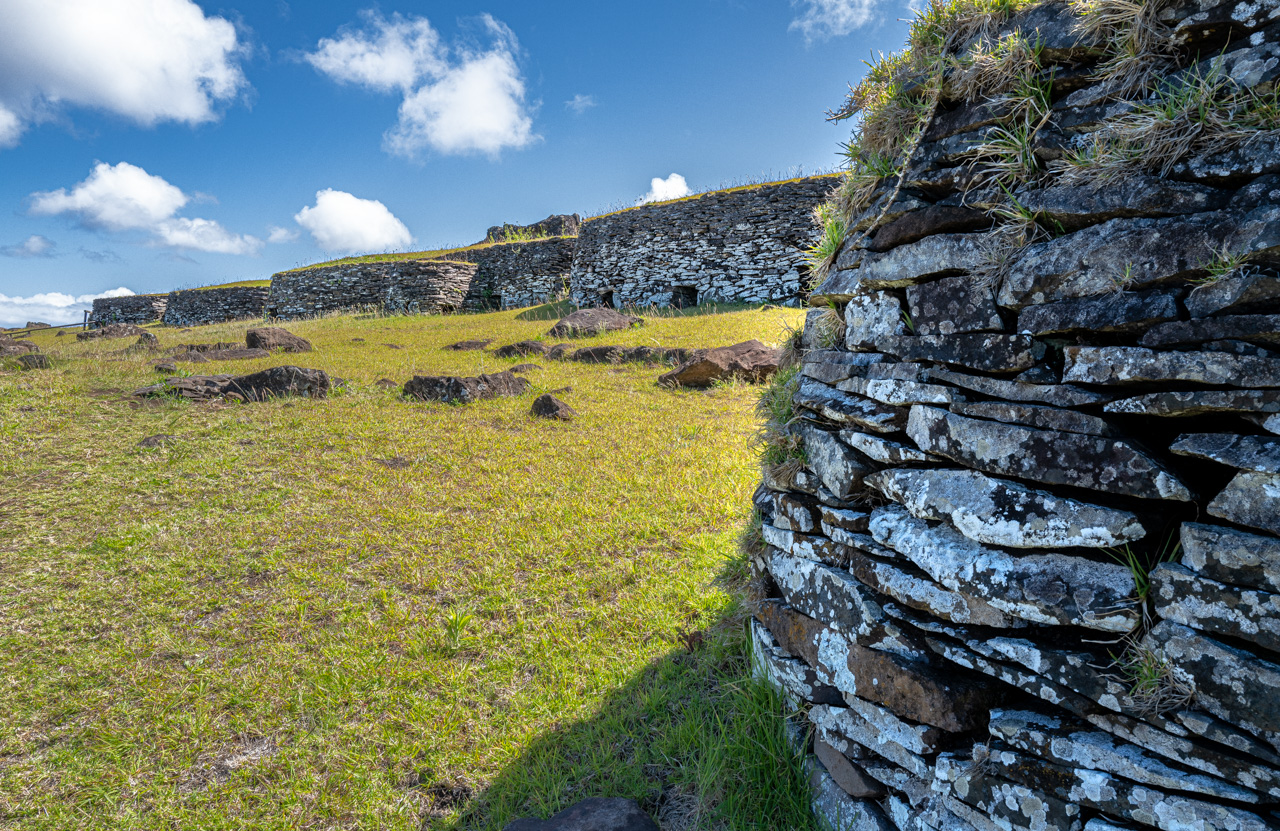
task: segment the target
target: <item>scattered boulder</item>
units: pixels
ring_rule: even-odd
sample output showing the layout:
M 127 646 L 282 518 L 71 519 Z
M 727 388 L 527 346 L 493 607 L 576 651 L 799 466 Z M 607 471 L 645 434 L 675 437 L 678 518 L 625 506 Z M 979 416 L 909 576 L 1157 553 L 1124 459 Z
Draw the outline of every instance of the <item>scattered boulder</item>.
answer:
M 153 340 L 155 336 L 135 324 L 119 323 L 114 323 L 98 328 L 80 332 L 76 336 L 78 341 L 86 341 L 104 339 L 116 339 L 128 337 L 139 337 L 150 336 Z
M 175 363 L 171 362 L 162 362 L 155 365 L 155 371 L 168 374 L 175 374 L 177 371 L 177 367 Z
M 496 357 L 503 358 L 521 357 L 532 355 L 545 355 L 548 351 L 548 347 L 542 342 L 530 340 L 524 340 L 516 343 L 501 347 L 494 352 Z
M 293 353 L 300 353 L 313 351 L 312 345 L 305 339 L 279 327 L 259 327 L 246 330 L 245 340 L 246 346 L 251 349 L 263 349 L 269 351 L 281 351 Z
M 535 370 L 540 370 L 544 368 L 541 365 L 533 363 L 521 363 L 511 367 L 508 371 L 519 374 Z
M 675 387 L 706 387 L 717 381 L 735 379 L 761 382 L 772 376 L 777 370 L 781 354 L 780 350 L 769 347 L 756 339 L 729 346 L 699 351 L 675 368 L 658 379 L 659 384 Z
M 47 369 L 51 367 L 51 363 L 48 356 L 44 354 L 36 352 L 29 352 L 29 353 L 17 356 L 17 361 L 23 370 Z
M 534 400 L 531 410 L 531 415 L 538 417 L 564 421 L 571 421 L 576 415 L 576 411 L 563 401 L 550 394 L 543 394 Z
M 634 326 L 644 324 L 642 319 L 621 314 L 613 309 L 600 307 L 578 310 L 563 318 L 549 330 L 548 335 L 554 337 L 587 337 L 611 331 L 625 331 Z
M 660 831 L 658 827 L 648 815 L 643 812 L 635 801 L 629 799 L 596 797 L 584 800 L 544 821 L 531 818 L 518 819 L 506 825 L 503 831 Z
M 481 351 L 491 343 L 493 339 L 476 339 L 472 340 L 466 340 L 447 345 L 445 349 L 456 351 Z
M 401 386 L 391 379 L 383 378 L 375 382 L 375 386 L 385 389 L 394 388 Z
M 403 386 L 403 396 L 421 400 L 464 404 L 487 399 L 520 395 L 529 388 L 529 381 L 508 371 L 481 375 L 476 377 L 436 376 L 416 376 Z
M 195 400 L 208 400 L 219 398 L 249 402 L 263 402 L 275 397 L 296 396 L 312 398 L 326 398 L 331 385 L 330 377 L 323 371 L 290 366 L 281 366 L 242 376 L 220 375 L 206 376 L 172 377 L 161 383 L 142 388 L 133 393 L 133 397 L 175 396 Z
M 25 340 L 18 340 L 4 334 L 0 334 L 0 358 L 5 357 L 14 357 L 23 355 L 29 353 L 34 353 L 39 351 L 35 344 Z

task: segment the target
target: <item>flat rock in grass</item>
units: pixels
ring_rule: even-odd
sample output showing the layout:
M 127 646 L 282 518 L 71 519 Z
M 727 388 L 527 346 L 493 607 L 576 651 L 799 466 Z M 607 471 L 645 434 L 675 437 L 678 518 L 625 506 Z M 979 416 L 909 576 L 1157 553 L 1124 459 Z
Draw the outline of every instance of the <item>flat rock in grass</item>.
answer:
M 832 384 L 852 376 L 855 371 L 870 364 L 879 364 L 888 360 L 886 356 L 875 353 L 857 353 L 833 350 L 814 350 L 807 353 L 803 359 L 801 372 L 805 376 L 824 383 Z
M 1028 246 L 1013 260 L 996 296 L 1001 307 L 1019 309 L 1069 299 L 1096 296 L 1115 290 L 1122 280 L 1126 287 L 1139 289 L 1200 273 L 1205 262 L 1212 262 L 1229 234 L 1235 228 L 1236 218 L 1223 211 L 1160 219 L 1114 219 L 1050 241 Z
M 539 341 L 525 340 L 498 348 L 494 353 L 496 357 L 505 358 L 522 357 L 532 355 L 545 355 L 548 351 L 547 345 Z
M 1280 387 L 1280 360 L 1238 355 L 1222 352 L 1159 352 L 1139 347 L 1115 347 L 1067 347 L 1064 351 L 1065 358 L 1064 381 L 1105 385 L 1120 385 L 1175 381 L 1220 386 L 1243 387 Z
M 545 351 L 546 358 L 550 360 L 565 360 L 574 350 L 573 344 L 561 343 L 552 346 Z M 528 343 L 527 341 L 521 343 Z
M 206 351 L 191 351 L 173 355 L 172 360 L 177 362 L 204 363 L 215 361 L 226 361 L 251 360 L 270 357 L 271 353 L 264 349 L 258 348 L 230 348 L 225 349 Z
M 549 337 L 586 337 L 613 331 L 625 331 L 644 322 L 641 318 L 624 315 L 610 308 L 599 307 L 578 310 L 566 316 L 556 323 L 548 332 Z
M 1135 515 L 1127 511 L 1093 505 L 986 476 L 976 471 L 947 469 L 893 469 L 873 474 L 864 480 L 865 484 L 880 491 L 888 498 L 903 505 L 916 518 L 934 521 L 947 520 L 966 536 L 980 543 L 1019 548 L 1087 547 L 1092 548 L 1117 547 L 1145 537 L 1146 530 Z
M 312 398 L 325 398 L 332 384 L 326 372 L 292 366 L 281 366 L 242 376 L 227 375 L 172 377 L 159 384 L 149 386 L 132 393 L 136 397 L 175 396 L 193 400 L 207 400 L 219 398 L 249 402 L 263 402 L 275 397 L 298 396 Z
M 660 831 L 658 826 L 632 799 L 596 797 L 584 800 L 546 820 L 528 818 L 515 820 L 504 827 L 504 831 Z
M 313 351 L 313 347 L 307 340 L 280 327 L 259 327 L 246 330 L 245 338 L 246 347 L 250 349 L 262 349 L 268 351 L 281 351 L 289 353 L 301 353 Z
M 1253 534 L 1231 528 L 1186 522 L 1181 527 L 1181 563 L 1202 577 L 1228 584 L 1280 593 L 1280 538 Z
M 844 309 L 845 335 L 845 344 L 850 351 L 865 350 L 873 346 L 877 338 L 904 333 L 906 329 L 902 316 L 901 301 L 891 293 L 879 291 L 856 296 L 849 300 Z
M 1280 475 L 1247 471 L 1237 474 L 1231 481 L 1212 501 L 1207 508 L 1208 513 L 1238 524 L 1260 529 L 1280 535 Z
M 837 785 L 848 795 L 855 798 L 878 798 L 884 795 L 884 787 L 842 753 L 818 736 L 814 738 L 814 753 Z
M 906 424 L 908 413 L 906 409 L 880 403 L 871 399 L 837 390 L 806 377 L 801 382 L 793 400 L 795 404 L 818 414 L 828 420 L 841 425 L 852 425 L 879 433 L 888 433 L 902 429 Z
M 537 397 L 531 406 L 531 415 L 552 420 L 571 421 L 576 417 L 576 411 L 566 403 L 548 393 Z
M 956 365 L 980 371 L 997 373 L 1016 372 L 1031 368 L 1044 353 L 1045 346 L 1027 335 L 972 334 L 903 336 L 882 337 L 874 343 L 877 351 L 895 356 L 905 361 L 931 361 Z
M 1223 340 L 1236 340 L 1269 344 L 1280 344 L 1280 315 L 1245 315 L 1216 317 L 1166 323 L 1149 329 L 1140 341 L 1144 347 L 1163 347 Z
M 638 346 L 623 349 L 622 361 L 627 362 L 653 364 L 670 363 L 677 364 L 689 359 L 695 354 L 696 350 L 674 347 L 660 347 Z
M 1251 436 L 1223 433 L 1199 433 L 1180 436 L 1170 449 L 1175 454 L 1205 459 L 1240 469 L 1263 473 L 1280 473 L 1280 438 Z
M 657 383 L 668 386 L 706 387 L 717 381 L 736 379 L 759 383 L 767 379 L 777 372 L 782 352 L 754 339 L 734 345 L 698 351 L 674 369 L 660 376 Z
M 874 461 L 886 464 L 921 463 L 935 460 L 927 454 L 913 447 L 876 436 L 852 430 L 843 430 L 838 434 L 841 441 Z
M 985 211 L 956 205 L 933 204 L 905 213 L 892 221 L 881 224 L 868 246 L 872 252 L 884 252 L 896 247 L 940 234 L 953 234 L 984 230 L 991 227 L 992 219 Z
M 876 541 L 901 553 L 938 583 L 952 590 L 983 599 L 999 610 L 1036 624 L 1076 626 L 1123 634 L 1132 631 L 1140 620 L 1129 603 L 1136 590 L 1131 572 L 1124 566 L 1051 553 L 1017 556 L 981 545 L 945 525 L 933 527 L 894 504 L 874 510 L 869 528 Z
M 1108 332 L 1117 333 L 1144 331 L 1153 325 L 1178 318 L 1178 290 L 1165 290 L 1139 292 L 1125 292 L 1105 294 L 1100 296 L 1054 302 L 1022 309 L 1018 317 L 1017 332 L 1038 336 L 1084 331 L 1094 333 Z
M 921 335 L 940 335 L 1003 330 L 1003 324 L 990 289 L 979 285 L 972 276 L 960 275 L 908 287 L 906 293 L 914 333 Z
M 46 354 L 35 352 L 28 352 L 28 353 L 17 356 L 16 360 L 21 369 L 25 371 L 44 369 L 49 369 L 52 365 L 49 358 Z
M 487 399 L 520 395 L 528 389 L 530 381 L 507 371 L 473 377 L 439 376 L 416 376 L 404 385 L 403 392 L 405 397 L 428 401 L 465 404 Z
M 147 437 L 137 442 L 137 447 L 148 449 L 164 446 L 172 442 L 177 440 L 177 436 L 166 434 L 159 434 Z
M 930 369 L 925 372 L 928 380 L 949 384 L 993 397 L 1017 402 L 1038 403 L 1061 407 L 1073 407 L 1100 404 L 1113 400 L 1114 395 L 1088 390 L 1068 384 L 1036 384 L 964 374 L 942 369 Z
M 1187 309 L 1194 319 L 1227 312 L 1240 313 L 1280 308 L 1280 277 L 1265 275 L 1259 272 L 1249 271 L 1228 276 L 1194 288 L 1184 302 Z
M 999 401 L 981 402 L 957 402 L 951 405 L 951 411 L 957 414 L 1015 424 L 1020 424 L 1041 429 L 1100 436 L 1113 436 L 1117 434 L 1114 428 L 1102 419 L 1078 411 L 1033 404 L 1014 403 Z
M 1104 407 L 1106 413 L 1146 415 L 1173 417 L 1186 417 L 1214 413 L 1234 413 L 1242 415 L 1280 413 L 1280 390 L 1206 390 L 1202 391 L 1174 391 L 1148 394 L 1111 402 Z
M 1166 499 L 1188 502 L 1194 497 L 1184 484 L 1152 458 L 1125 441 L 1101 437 L 1035 429 L 1022 426 L 969 418 L 931 407 L 917 405 L 912 407 L 906 432 L 921 450 L 948 458 L 965 466 L 988 473 L 1057 485 L 1073 486 L 1149 499 Z
M 492 343 L 492 339 L 473 339 L 458 342 L 448 345 L 444 348 L 455 351 L 479 351 L 485 349 L 488 345 Z
M 1075 231 L 1088 226 L 1119 218 L 1164 217 L 1215 211 L 1225 207 L 1231 196 L 1230 192 L 1198 184 L 1168 180 L 1156 176 L 1139 175 L 1126 178 L 1113 186 L 1099 187 L 1093 184 L 1077 185 L 1061 185 L 1018 193 L 1017 198 L 1026 209 L 1059 223 L 1065 231 Z
M 1160 617 L 1209 634 L 1236 638 L 1253 643 L 1272 652 L 1280 652 L 1280 595 L 1256 590 L 1246 590 L 1198 577 L 1185 566 L 1164 562 L 1151 572 L 1151 595 L 1154 599 L 1156 612 Z
M 1165 620 L 1156 625 L 1142 641 L 1146 648 L 1161 654 L 1180 675 L 1192 682 L 1198 707 L 1260 737 L 1273 747 L 1280 746 L 1280 666 L 1243 650 L 1227 646 L 1180 624 Z
M 998 710 L 992 712 L 988 728 L 991 736 L 1013 748 L 1063 766 L 1107 773 L 1138 783 L 1170 791 L 1180 791 L 1245 802 L 1258 802 L 1258 794 L 1219 779 L 1171 766 L 1159 756 L 1104 732 L 1094 730 L 1068 717 L 1016 710 Z
M 841 699 L 839 691 L 828 685 L 821 683 L 814 668 L 796 657 L 771 636 L 771 632 L 755 619 L 749 621 L 752 641 L 751 655 L 754 672 L 781 690 L 794 708 L 811 703 L 839 703 Z
M 906 380 L 882 379 L 873 379 L 854 377 L 840 382 L 835 386 L 838 390 L 855 394 L 891 406 L 907 406 L 918 403 L 938 404 L 945 405 L 964 400 L 963 395 L 951 387 Z
M 133 324 L 121 323 L 113 323 L 98 328 L 80 332 L 76 336 L 77 341 L 86 341 L 104 339 L 113 339 L 148 336 L 154 339 L 154 335 L 141 327 Z
M 624 349 L 619 346 L 602 345 L 578 349 L 568 356 L 568 360 L 581 363 L 600 363 L 617 364 L 622 362 L 624 355 Z

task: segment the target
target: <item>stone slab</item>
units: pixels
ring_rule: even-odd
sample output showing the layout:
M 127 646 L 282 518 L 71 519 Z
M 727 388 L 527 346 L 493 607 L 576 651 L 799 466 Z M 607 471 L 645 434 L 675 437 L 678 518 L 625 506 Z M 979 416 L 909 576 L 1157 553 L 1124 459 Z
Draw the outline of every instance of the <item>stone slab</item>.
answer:
M 818 759 L 834 781 L 847 795 L 858 799 L 875 799 L 884 796 L 884 787 L 842 753 L 823 740 L 821 736 L 814 736 L 814 752 Z
M 1226 312 L 1240 313 L 1280 308 L 1280 277 L 1266 275 L 1260 272 L 1249 271 L 1244 273 L 1234 274 L 1193 289 L 1185 301 L 1185 306 L 1193 318 L 1201 318 Z
M 953 387 L 908 380 L 882 379 L 871 379 L 859 377 L 853 377 L 840 382 L 836 386 L 838 390 L 855 394 L 891 406 L 907 406 L 918 403 L 945 405 L 964 400 L 964 396 Z
M 833 350 L 814 350 L 807 353 L 803 359 L 801 372 L 804 376 L 826 384 L 834 384 L 851 376 L 855 369 L 888 360 L 886 356 L 873 353 L 856 353 Z
M 851 298 L 844 308 L 845 344 L 850 351 L 869 351 L 879 337 L 901 334 L 906 331 L 901 301 L 895 295 L 885 292 L 873 292 Z
M 990 396 L 1016 402 L 1037 403 L 1060 407 L 1072 407 L 1106 403 L 1114 399 L 1114 395 L 1085 389 L 1070 385 L 1042 385 L 964 374 L 946 370 L 930 369 L 925 373 L 928 380 L 954 385 Z
M 1251 534 L 1236 529 L 1189 522 L 1181 526 L 1181 563 L 1204 578 L 1233 585 L 1280 593 L 1280 538 Z
M 956 414 L 1027 426 L 1040 429 L 1109 437 L 1117 435 L 1117 431 L 1103 419 L 1077 411 L 1041 405 L 998 401 L 952 403 L 950 410 Z
M 1196 576 L 1194 572 L 1182 565 L 1163 563 L 1151 572 L 1151 594 L 1159 617 L 1212 635 L 1225 636 L 1247 641 L 1273 652 L 1280 652 L 1280 594 L 1238 588 Z
M 863 478 L 878 468 L 866 457 L 844 444 L 833 434 L 808 425 L 799 425 L 796 431 L 802 438 L 809 465 L 825 487 L 838 498 L 846 499 L 862 491 Z
M 839 693 L 833 687 L 821 683 L 816 670 L 780 647 L 772 638 L 770 632 L 756 620 L 752 618 L 750 625 L 752 642 L 751 649 L 753 673 L 774 686 L 796 707 L 811 703 L 840 703 Z
M 1173 453 L 1212 461 L 1242 470 L 1271 474 L 1280 473 L 1280 438 L 1262 437 L 1223 433 L 1183 434 L 1170 448 Z
M 1269 359 L 1223 352 L 1157 352 L 1146 348 L 1113 346 L 1109 347 L 1068 347 L 1064 350 L 1065 364 L 1063 380 L 1069 383 L 1083 383 L 1105 385 L 1122 385 L 1161 382 L 1183 382 L 1232 387 L 1280 387 L 1280 359 Z
M 951 335 L 903 335 L 883 337 L 876 340 L 875 347 L 878 352 L 894 355 L 905 361 L 931 361 L 959 366 L 983 372 L 1002 373 L 1017 372 L 1031 368 L 1044 353 L 1044 345 L 1028 336 L 972 333 Z
M 1187 417 L 1212 413 L 1265 414 L 1280 413 L 1280 390 L 1205 390 L 1201 391 L 1173 391 L 1147 394 L 1110 402 L 1103 407 L 1106 413 L 1146 415 L 1170 417 Z
M 874 461 L 884 464 L 920 463 L 934 461 L 933 457 L 913 447 L 877 436 L 845 429 L 838 434 L 842 442 L 862 453 Z
M 1146 332 L 1140 341 L 1141 345 L 1154 348 L 1203 343 L 1222 340 L 1240 340 L 1253 343 L 1280 344 L 1280 315 L 1233 315 L 1164 323 L 1153 327 Z
M 975 332 L 1002 331 L 1004 325 L 990 289 L 979 286 L 971 276 L 959 275 L 908 287 L 905 292 L 914 333 L 918 335 L 950 335 Z
M 1121 292 L 1092 297 L 1054 302 L 1025 308 L 1019 314 L 1016 328 L 1018 332 L 1038 336 L 1084 331 L 1091 333 L 1118 333 L 1144 331 L 1154 324 L 1177 319 L 1179 290 L 1154 290 L 1143 292 Z
M 1280 475 L 1247 471 L 1237 474 L 1231 481 L 1213 500 L 1207 508 L 1209 514 L 1238 524 L 1260 529 L 1280 535 Z
M 880 433 L 895 432 L 905 426 L 908 413 L 906 409 L 884 404 L 872 399 L 839 390 L 805 377 L 793 398 L 794 403 L 818 414 L 833 423 L 846 426 L 853 425 Z
M 1002 628 L 1014 628 L 1021 624 L 1020 620 L 996 608 L 980 598 L 945 588 L 930 578 L 919 575 L 894 563 L 881 561 L 858 550 L 851 548 L 848 555 L 848 570 L 862 583 L 908 607 L 954 623 Z

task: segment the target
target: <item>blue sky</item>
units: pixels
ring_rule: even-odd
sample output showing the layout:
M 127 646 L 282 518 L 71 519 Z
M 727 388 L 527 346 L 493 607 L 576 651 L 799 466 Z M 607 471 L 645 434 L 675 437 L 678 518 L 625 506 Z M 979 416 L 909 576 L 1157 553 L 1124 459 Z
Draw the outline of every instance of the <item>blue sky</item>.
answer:
M 900 48 L 910 12 L 905 3 L 874 0 L 689 0 L 646 2 L 392 2 L 120 0 L 2 0 L 0 20 L 7 47 L 0 55 L 0 325 L 77 319 L 88 297 L 119 289 L 140 293 L 250 279 L 351 252 L 424 249 L 477 242 L 491 224 L 533 222 L 552 213 L 593 213 L 634 203 L 649 193 L 660 196 L 832 168 L 849 127 L 823 121 L 873 51 Z

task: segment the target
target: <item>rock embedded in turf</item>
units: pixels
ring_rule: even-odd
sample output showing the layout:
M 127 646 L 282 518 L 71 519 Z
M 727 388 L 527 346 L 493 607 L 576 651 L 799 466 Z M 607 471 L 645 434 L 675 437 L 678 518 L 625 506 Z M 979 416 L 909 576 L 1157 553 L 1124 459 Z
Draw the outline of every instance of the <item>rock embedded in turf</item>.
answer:
M 466 340 L 447 345 L 445 349 L 456 351 L 479 351 L 485 349 L 492 341 L 492 339 L 474 339 L 472 340 Z
M 116 339 L 130 337 L 138 337 L 149 336 L 154 340 L 156 336 L 141 327 L 133 324 L 113 323 L 99 328 L 80 332 L 76 336 L 78 341 L 86 341 L 104 339 Z
M 174 395 L 193 400 L 207 400 L 218 398 L 248 402 L 262 402 L 277 397 L 298 396 L 312 398 L 326 398 L 331 385 L 330 377 L 323 371 L 290 366 L 281 366 L 242 376 L 220 375 L 208 376 L 171 377 L 162 383 L 145 387 L 133 393 L 133 397 L 150 397 Z
M 575 362 L 584 363 L 600 363 L 617 364 L 622 362 L 624 354 L 623 348 L 618 346 L 603 345 L 581 348 L 572 353 L 568 359 Z
M 665 386 L 680 387 L 706 387 L 715 382 L 734 379 L 760 383 L 776 373 L 782 352 L 754 339 L 730 346 L 701 350 L 672 370 L 660 376 L 657 383 Z
M 519 819 L 507 824 L 502 831 L 659 831 L 659 827 L 632 799 L 595 797 L 583 800 L 545 820 L 529 818 Z
M 504 358 L 520 357 L 532 355 L 545 355 L 548 351 L 548 347 L 542 342 L 529 340 L 525 340 L 501 347 L 494 352 L 495 357 Z
M 159 434 L 147 437 L 137 442 L 137 447 L 149 449 L 159 447 L 175 441 L 178 437 L 168 434 Z
M 248 360 L 270 357 L 271 353 L 264 349 L 258 348 L 229 348 L 224 349 L 205 351 L 191 351 L 172 355 L 171 360 L 176 362 L 203 363 L 214 361 L 225 361 Z
M 439 376 L 416 376 L 404 384 L 403 393 L 405 397 L 428 401 L 465 404 L 488 399 L 520 395 L 528 389 L 529 381 L 508 371 L 482 375 L 475 377 Z
M 531 406 L 531 415 L 554 420 L 571 421 L 576 417 L 576 411 L 566 403 L 548 393 L 537 397 Z
M 44 369 L 49 369 L 52 365 L 48 356 L 42 353 L 34 352 L 31 352 L 17 356 L 16 360 L 20 367 L 25 371 Z
M 549 337 L 587 337 L 613 331 L 625 331 L 644 322 L 641 318 L 624 315 L 610 308 L 599 307 L 578 310 L 566 316 L 556 323 L 547 333 Z
M 268 351 L 281 351 L 291 353 L 301 353 L 314 351 L 312 345 L 305 339 L 279 327 L 256 327 L 246 331 L 245 340 L 246 346 L 251 349 L 264 349 Z
M 508 371 L 518 374 L 543 369 L 541 365 L 533 363 L 523 363 L 512 366 Z

